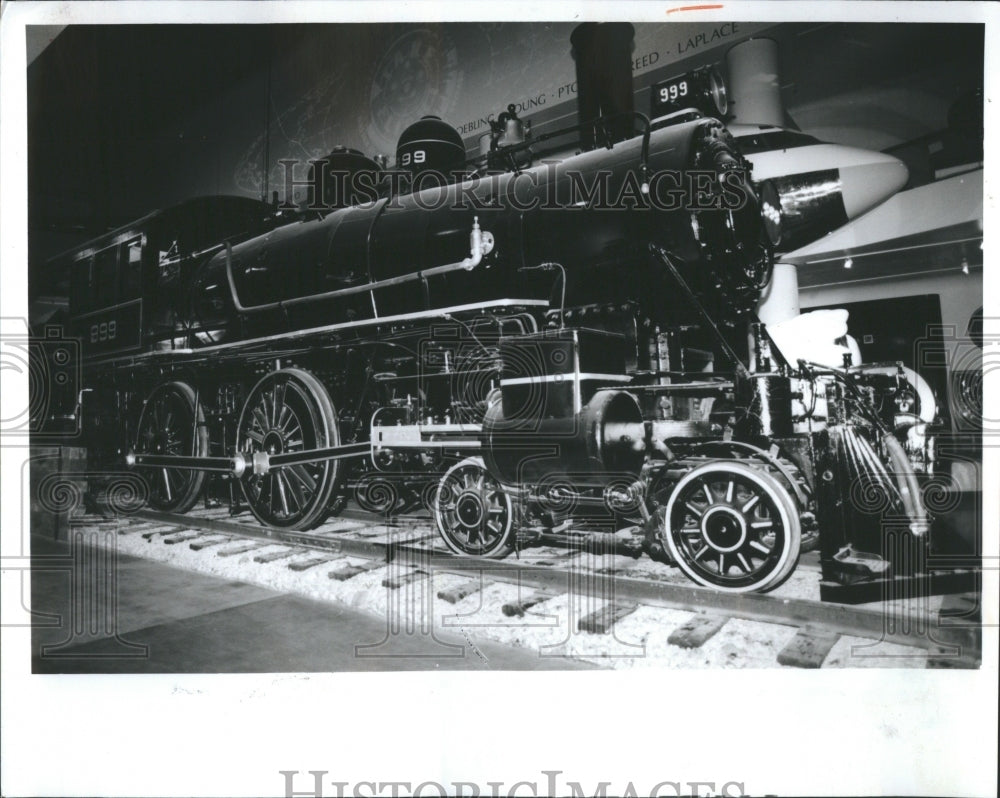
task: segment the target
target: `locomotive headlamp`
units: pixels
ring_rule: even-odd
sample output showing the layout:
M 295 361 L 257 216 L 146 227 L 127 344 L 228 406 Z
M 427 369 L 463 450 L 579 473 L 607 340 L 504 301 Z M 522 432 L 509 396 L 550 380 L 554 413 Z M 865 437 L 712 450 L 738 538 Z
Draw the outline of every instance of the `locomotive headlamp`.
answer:
M 651 92 L 651 118 L 656 118 L 683 109 L 694 108 L 709 116 L 722 118 L 727 114 L 729 103 L 725 84 L 715 67 L 707 66 L 683 74 L 655 84 Z

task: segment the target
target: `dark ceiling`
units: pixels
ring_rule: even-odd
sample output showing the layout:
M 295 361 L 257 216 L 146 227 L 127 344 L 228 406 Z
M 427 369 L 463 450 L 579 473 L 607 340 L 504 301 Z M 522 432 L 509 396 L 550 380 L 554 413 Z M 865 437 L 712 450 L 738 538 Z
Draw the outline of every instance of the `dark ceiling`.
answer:
M 203 139 L 213 132 L 187 129 L 187 121 L 236 83 L 261 70 L 262 53 L 266 52 L 268 29 L 258 26 L 70 26 L 28 68 L 29 180 L 29 226 L 32 231 L 47 231 L 72 239 L 74 232 L 92 236 L 155 208 L 149 201 L 177 170 L 184 155 L 185 139 Z M 261 92 L 260 115 L 263 120 L 263 97 Z

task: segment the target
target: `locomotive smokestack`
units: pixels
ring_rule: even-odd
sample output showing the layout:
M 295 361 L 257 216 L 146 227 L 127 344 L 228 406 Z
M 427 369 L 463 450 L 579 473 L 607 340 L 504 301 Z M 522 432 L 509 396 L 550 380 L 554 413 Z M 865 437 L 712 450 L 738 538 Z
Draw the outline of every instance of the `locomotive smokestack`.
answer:
M 589 122 L 601 116 L 630 113 L 634 111 L 631 59 L 634 34 L 634 27 L 629 23 L 600 23 L 589 22 L 578 25 L 572 32 L 571 39 L 576 65 L 579 122 Z M 608 128 L 614 142 L 630 137 L 633 132 L 633 120 L 626 116 L 613 121 Z M 581 134 L 581 145 L 584 150 L 591 150 L 595 145 L 594 130 L 585 128 Z

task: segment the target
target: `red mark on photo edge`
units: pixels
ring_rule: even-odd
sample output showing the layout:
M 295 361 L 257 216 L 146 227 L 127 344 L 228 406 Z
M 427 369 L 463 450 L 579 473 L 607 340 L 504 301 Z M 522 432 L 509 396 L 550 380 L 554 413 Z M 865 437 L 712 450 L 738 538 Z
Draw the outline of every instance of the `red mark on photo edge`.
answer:
M 699 5 L 679 7 L 670 9 L 667 10 L 667 14 L 684 11 L 711 10 L 723 9 L 723 4 L 711 4 L 709 5 Z

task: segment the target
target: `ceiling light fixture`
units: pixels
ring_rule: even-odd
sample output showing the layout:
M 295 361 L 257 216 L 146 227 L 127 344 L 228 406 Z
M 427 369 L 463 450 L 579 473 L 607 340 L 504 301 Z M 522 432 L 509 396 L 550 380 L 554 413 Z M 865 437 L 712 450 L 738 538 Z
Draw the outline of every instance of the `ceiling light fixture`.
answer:
M 969 273 L 969 265 L 967 259 L 963 257 L 961 264 L 961 270 L 963 274 L 968 275 Z
M 843 266 L 846 269 L 851 269 L 853 266 L 853 258 L 849 257 L 844 261 Z

